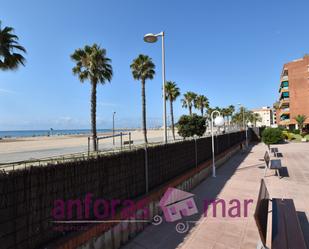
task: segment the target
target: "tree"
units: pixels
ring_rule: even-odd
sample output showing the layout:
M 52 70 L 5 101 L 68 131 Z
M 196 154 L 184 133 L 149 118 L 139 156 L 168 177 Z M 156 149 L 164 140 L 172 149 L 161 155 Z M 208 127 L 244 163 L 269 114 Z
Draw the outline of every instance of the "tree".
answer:
M 273 104 L 273 108 L 276 110 L 279 109 L 279 103 L 280 105 L 279 101 L 277 101 Z
M 232 116 L 235 111 L 235 106 L 233 105 L 229 105 L 228 110 L 228 118 L 229 126 L 232 118 Z
M 193 135 L 202 136 L 205 132 L 206 128 L 205 126 L 205 122 L 206 118 L 195 114 L 191 115 L 182 115 L 179 120 L 177 124 L 178 132 L 179 135 L 184 138 L 191 137 L 195 136 Z
M 298 115 L 293 119 L 295 119 L 298 125 L 301 135 L 303 135 L 303 131 L 302 133 L 303 130 L 305 120 L 306 122 L 307 117 L 304 115 Z
M 222 108 L 221 111 L 221 115 L 223 116 L 224 120 L 224 132 L 226 129 L 226 125 L 225 122 L 226 124 L 225 120 L 228 119 L 229 113 L 230 113 L 228 108 Z
M 190 109 L 189 110 L 189 115 L 192 115 L 192 108 L 194 104 L 195 100 L 197 96 L 197 94 L 193 92 L 192 92 L 189 91 L 184 94 L 184 98 L 180 101 L 182 101 L 182 107 Z
M 3 70 L 13 70 L 17 69 L 19 65 L 25 65 L 25 59 L 22 54 L 21 54 L 17 52 L 21 52 L 26 53 L 26 49 L 20 45 L 19 46 L 18 40 L 19 40 L 18 36 L 14 34 L 14 29 L 11 27 L 4 27 L 2 30 L 1 23 L 0 21 L 0 69 Z
M 145 88 L 145 84 L 147 79 L 153 79 L 153 78 L 155 74 L 155 66 L 151 58 L 146 55 L 140 54 L 137 58 L 133 60 L 132 64 L 130 66 L 132 73 L 133 77 L 135 80 L 139 80 L 141 81 L 142 89 L 142 123 L 144 138 L 144 140 L 146 144 L 148 143 L 147 138 L 146 117 L 146 101 Z
M 179 89 L 176 84 L 175 82 L 171 81 L 167 81 L 165 85 L 166 97 L 167 101 L 168 99 L 170 103 L 170 111 L 171 119 L 171 123 L 173 138 L 175 141 L 174 121 L 173 108 L 173 102 L 179 97 L 180 93 Z
M 94 44 L 91 46 L 87 45 L 83 48 L 80 48 L 74 51 L 70 58 L 76 63 L 72 70 L 74 75 L 77 75 L 82 83 L 86 80 L 89 80 L 91 84 L 91 124 L 93 140 L 93 147 L 96 152 L 97 150 L 97 141 L 96 118 L 96 107 L 97 85 L 98 83 L 105 84 L 107 80 L 109 83 L 112 79 L 113 73 L 110 59 L 106 57 L 106 50 L 98 45 Z
M 197 109 L 201 111 L 201 116 L 204 116 L 204 109 L 209 107 L 209 102 L 207 97 L 203 95 L 197 95 L 194 101 L 194 107 Z
M 251 112 L 249 114 L 249 121 L 253 123 L 256 128 L 256 123 L 259 122 L 263 121 L 262 120 L 262 118 L 259 113 L 255 113 Z

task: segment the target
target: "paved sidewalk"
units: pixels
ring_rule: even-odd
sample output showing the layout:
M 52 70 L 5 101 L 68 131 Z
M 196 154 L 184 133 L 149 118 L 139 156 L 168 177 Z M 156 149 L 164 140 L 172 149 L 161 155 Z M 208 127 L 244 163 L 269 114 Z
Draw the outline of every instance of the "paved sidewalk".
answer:
M 164 222 L 157 226 L 151 225 L 129 243 L 122 248 L 125 249 L 175 249 L 173 248 L 185 249 L 255 249 L 259 238 L 258 231 L 253 217 L 261 179 L 264 173 L 264 166 L 263 157 L 266 149 L 265 145 L 261 144 L 254 146 L 250 152 L 246 154 L 237 154 L 221 167 L 217 172 L 217 177 L 207 179 L 190 192 L 195 194 L 195 201 L 200 212 L 194 216 L 186 217 L 181 221 L 189 221 L 190 226 L 190 230 L 183 234 L 176 232 L 175 226 L 178 222 L 170 223 Z M 287 168 L 284 176 L 280 179 L 274 175 L 274 171 L 268 171 L 265 180 L 271 197 L 281 197 L 294 199 L 295 204 L 308 248 L 309 248 L 309 226 L 308 222 L 309 210 L 309 144 L 295 143 L 290 144 L 285 144 L 276 146 L 282 154 L 282 165 Z M 222 217 L 222 210 L 220 205 L 218 205 L 217 212 L 217 217 L 213 217 L 213 211 L 208 212 L 207 218 L 203 213 L 204 210 L 203 205 L 204 200 L 210 200 L 217 198 L 226 200 L 226 211 L 232 206 L 228 202 L 233 199 L 238 199 L 241 203 L 241 217 L 234 218 L 228 217 Z M 244 217 L 243 201 L 253 199 L 253 204 L 248 205 L 248 217 Z

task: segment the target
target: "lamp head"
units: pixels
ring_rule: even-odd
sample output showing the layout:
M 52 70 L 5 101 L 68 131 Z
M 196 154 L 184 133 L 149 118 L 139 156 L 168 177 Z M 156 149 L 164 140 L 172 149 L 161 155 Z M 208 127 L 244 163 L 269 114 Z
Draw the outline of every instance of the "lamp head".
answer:
M 219 126 L 217 127 L 223 126 L 225 121 L 224 122 L 224 118 L 220 115 L 221 116 L 217 116 L 214 121 L 215 126 Z
M 153 43 L 157 41 L 158 37 L 157 39 L 157 36 L 152 33 L 149 33 L 144 36 L 144 41 L 149 43 Z

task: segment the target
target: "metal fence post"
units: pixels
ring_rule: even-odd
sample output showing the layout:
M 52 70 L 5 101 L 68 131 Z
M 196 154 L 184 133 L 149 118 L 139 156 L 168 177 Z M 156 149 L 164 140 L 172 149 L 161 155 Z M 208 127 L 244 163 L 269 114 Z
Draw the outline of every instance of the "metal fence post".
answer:
M 90 137 L 88 137 L 88 158 L 90 154 Z
M 122 138 L 123 140 L 122 135 L 123 137 L 122 132 L 120 132 L 120 147 L 122 151 L 122 142 L 123 144 L 122 140 Z
M 196 138 L 194 138 L 195 144 L 195 160 L 196 168 L 198 165 L 198 160 L 197 147 L 197 142 Z
M 131 132 L 129 132 L 129 147 L 131 151 Z
M 145 152 L 145 187 L 146 195 L 149 191 L 149 180 L 148 176 L 149 178 L 148 171 L 148 157 L 147 146 L 146 144 L 144 148 Z

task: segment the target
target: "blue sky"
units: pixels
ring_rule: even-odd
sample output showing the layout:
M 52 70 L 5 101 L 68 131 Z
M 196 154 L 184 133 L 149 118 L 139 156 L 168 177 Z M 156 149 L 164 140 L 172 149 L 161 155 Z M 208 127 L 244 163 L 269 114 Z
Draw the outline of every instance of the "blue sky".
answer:
M 143 53 L 152 57 L 156 65 L 156 78 L 146 83 L 148 126 L 160 125 L 162 113 L 161 88 L 161 43 L 150 44 L 144 43 L 142 38 L 144 33 L 166 31 L 166 79 L 176 81 L 183 93 L 190 90 L 207 96 L 212 106 L 224 107 L 233 104 L 242 103 L 249 108 L 271 105 L 277 99 L 280 72 L 284 63 L 300 57 L 309 52 L 308 12 L 309 1 L 249 0 L 232 1 L 228 0 L 209 1 L 159 0 L 154 1 L 138 0 L 96 0 L 65 0 L 28 1 L 1 0 L 0 18 L 3 26 L 12 26 L 20 38 L 20 42 L 27 50 L 27 65 L 14 72 L 0 72 L 0 130 L 31 129 L 49 129 L 89 128 L 90 104 L 90 87 L 88 82 L 81 84 L 71 71 L 73 64 L 69 56 L 76 49 L 95 42 L 107 49 L 107 54 L 112 60 L 114 75 L 111 83 L 98 87 L 98 128 L 111 128 L 112 112 L 116 111 L 116 122 L 118 126 L 125 127 L 140 126 L 141 114 L 141 87 L 139 82 L 133 80 L 129 66 L 131 62 L 138 54 Z M 174 108 L 176 118 L 188 111 L 180 107 L 180 97 Z

